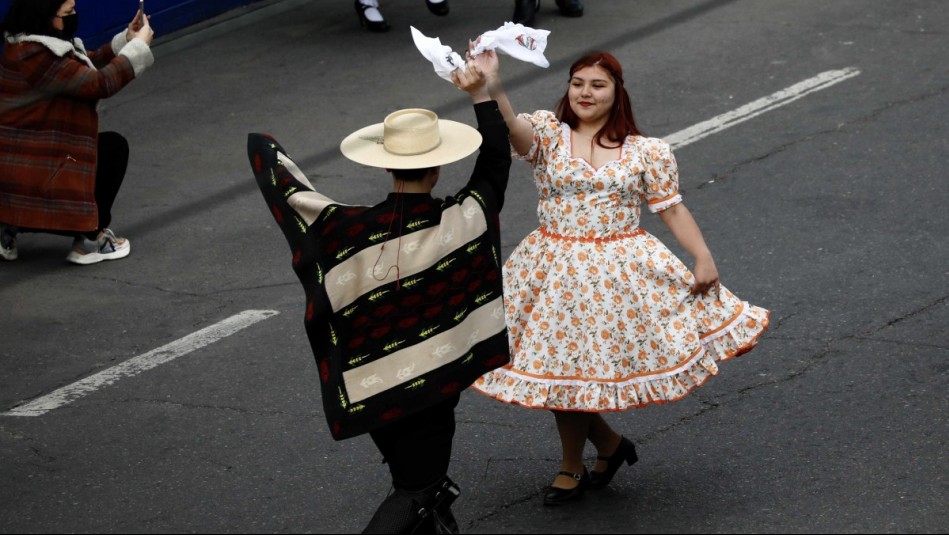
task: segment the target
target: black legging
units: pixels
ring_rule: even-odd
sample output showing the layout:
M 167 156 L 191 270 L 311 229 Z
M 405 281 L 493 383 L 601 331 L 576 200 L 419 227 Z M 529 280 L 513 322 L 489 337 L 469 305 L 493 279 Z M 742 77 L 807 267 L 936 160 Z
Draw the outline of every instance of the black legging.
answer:
M 409 491 L 417 491 L 430 486 L 446 475 L 450 461 L 453 437 L 455 432 L 455 419 L 454 410 L 460 399 L 460 395 L 455 395 L 435 405 L 383 428 L 370 432 L 370 436 L 383 456 L 391 471 L 394 488 Z
M 129 159 L 129 146 L 127 141 L 120 133 L 108 131 L 99 133 L 95 192 L 95 197 L 98 210 L 98 229 L 83 235 L 90 239 L 95 239 L 101 231 L 111 225 L 112 215 L 112 208 L 126 173 Z
M 111 224 L 112 216 L 111 211 L 127 170 L 129 155 L 129 146 L 127 140 L 119 133 L 110 131 L 98 133 L 96 179 L 94 193 L 98 211 L 98 228 L 92 231 L 79 233 L 72 231 L 66 231 L 51 229 L 18 228 L 17 233 L 47 233 L 72 237 L 83 236 L 91 240 L 95 240 L 100 232 Z

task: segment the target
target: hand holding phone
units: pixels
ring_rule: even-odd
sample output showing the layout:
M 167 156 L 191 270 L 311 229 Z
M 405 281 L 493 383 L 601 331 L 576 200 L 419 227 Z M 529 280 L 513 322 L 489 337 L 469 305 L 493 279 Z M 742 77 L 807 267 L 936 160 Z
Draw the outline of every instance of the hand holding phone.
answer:
M 154 35 L 149 23 L 148 17 L 144 12 L 144 0 L 137 0 L 139 5 L 137 13 L 131 22 L 126 33 L 126 38 L 129 42 L 134 38 L 138 37 L 150 45 Z

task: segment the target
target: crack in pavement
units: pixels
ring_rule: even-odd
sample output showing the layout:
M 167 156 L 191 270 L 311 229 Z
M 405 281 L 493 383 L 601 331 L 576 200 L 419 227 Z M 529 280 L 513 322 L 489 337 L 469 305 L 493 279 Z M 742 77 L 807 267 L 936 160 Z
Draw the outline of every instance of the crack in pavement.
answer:
M 946 301 L 949 296 L 944 296 L 937 299 L 932 303 L 923 306 L 915 310 L 902 315 L 880 326 L 861 333 L 850 334 L 834 339 L 827 340 L 822 349 L 809 358 L 806 365 L 799 370 L 785 377 L 752 385 L 739 390 L 737 394 L 739 396 L 762 387 L 785 383 L 795 380 L 800 377 L 807 374 L 815 368 L 824 363 L 827 356 L 835 352 L 841 351 L 838 345 L 854 340 L 866 340 L 883 341 L 870 338 L 875 334 L 880 332 L 887 328 L 900 322 L 927 312 Z
M 638 442 L 644 444 L 648 444 L 651 440 L 656 439 L 668 432 L 679 428 L 704 415 L 720 407 L 721 403 L 712 402 L 702 399 L 697 393 L 693 393 L 692 397 L 699 399 L 703 406 L 698 410 L 691 414 L 681 417 L 678 421 L 657 429 L 643 436 Z
M 202 297 L 210 297 L 228 293 L 250 291 L 275 288 L 290 286 L 297 286 L 301 283 L 297 281 L 290 281 L 292 282 L 287 282 L 241 287 L 218 290 L 198 295 Z
M 467 529 L 470 533 L 478 523 L 489 519 L 506 510 L 534 500 L 544 491 L 540 490 L 528 494 L 505 503 L 481 516 L 467 522 Z
M 75 409 L 80 409 L 93 406 L 105 405 L 113 403 L 135 403 L 159 405 L 170 405 L 187 409 L 202 410 L 215 410 L 236 412 L 241 414 L 271 416 L 286 416 L 306 418 L 313 418 L 320 417 L 320 413 L 301 413 L 286 411 L 271 411 L 250 409 L 245 407 L 241 407 L 207 404 L 187 403 L 175 401 L 143 398 L 123 398 L 121 399 L 112 399 L 85 404 L 75 407 Z
M 457 424 L 467 424 L 482 425 L 499 427 L 515 429 L 519 429 L 521 426 L 515 423 L 506 423 L 494 421 L 487 421 L 475 419 L 456 419 Z
M 31 440 L 30 438 L 18 432 L 7 429 L 5 426 L 0 426 L 0 433 L 7 435 L 14 440 Z
M 880 338 L 867 337 L 858 335 L 853 338 L 868 341 L 889 343 L 897 345 L 904 345 L 908 346 L 921 347 L 944 350 L 949 350 L 949 346 L 945 346 L 904 340 L 899 340 Z
M 174 290 L 152 285 L 139 283 L 110 277 L 80 275 L 80 278 L 103 281 L 120 283 L 132 287 L 150 289 L 169 294 L 200 298 L 205 297 L 213 297 L 229 293 L 249 291 L 298 285 L 300 283 L 295 281 L 251 286 L 242 286 L 200 293 L 190 292 L 178 290 Z
M 17 442 L 26 441 L 26 447 L 32 455 L 42 461 L 42 465 L 27 459 L 21 462 L 40 468 L 48 468 L 48 465 L 56 461 L 57 457 L 44 453 L 44 449 L 48 449 L 50 446 L 40 442 L 34 438 L 19 432 L 8 429 L 4 426 L 0 426 L 0 432 Z
M 799 314 L 795 312 L 784 316 L 777 317 L 768 328 L 771 334 L 776 332 L 781 329 L 784 323 L 797 316 Z
M 916 310 L 908 313 L 893 320 L 884 325 L 864 334 L 870 336 L 879 332 L 887 328 L 895 325 L 901 322 L 912 318 L 920 314 L 928 312 L 929 310 L 937 307 L 949 300 L 949 295 L 935 299 L 935 301 Z
M 202 295 L 194 293 L 168 289 L 157 286 L 132 282 L 112 277 L 105 277 L 90 275 L 78 275 L 77 278 L 82 278 L 92 280 L 103 281 L 123 284 L 131 287 L 144 288 L 175 295 L 182 295 L 192 297 L 202 297 Z
M 835 127 L 812 133 L 800 138 L 778 146 L 762 155 L 749 158 L 735 164 L 728 170 L 720 173 L 716 173 L 711 177 L 694 188 L 700 190 L 717 182 L 725 180 L 738 173 L 740 169 L 759 162 L 786 151 L 796 146 L 810 141 L 816 138 L 839 132 L 845 128 L 856 124 L 870 122 L 886 112 L 898 107 L 915 104 L 933 98 L 939 97 L 949 91 L 949 86 L 945 86 L 937 90 L 901 100 L 889 102 L 865 115 L 852 120 L 840 123 Z
M 236 466 L 225 463 L 226 462 L 216 460 L 206 456 L 200 455 L 196 455 L 196 457 L 214 466 L 221 468 L 225 471 L 230 471 L 235 469 Z
M 923 28 L 917 29 L 911 29 L 861 24 L 836 24 L 832 23 L 816 24 L 793 24 L 786 22 L 756 21 L 755 24 L 761 26 L 792 27 L 796 29 L 804 29 L 833 31 L 838 30 L 865 30 L 877 34 L 881 32 L 888 32 L 892 34 L 901 34 L 921 36 L 940 36 L 949 34 L 949 32 L 934 30 L 928 30 Z M 747 26 L 748 20 L 726 19 L 721 19 L 717 21 L 710 22 L 709 26 Z
M 775 340 L 795 342 L 803 342 L 812 340 L 814 339 L 808 338 L 803 338 L 791 336 L 768 336 L 767 339 L 770 340 Z
M 40 458 L 44 463 L 48 464 L 56 461 L 56 457 L 49 455 L 45 454 L 41 451 L 39 447 L 31 445 L 29 449 L 33 454 L 35 456 Z

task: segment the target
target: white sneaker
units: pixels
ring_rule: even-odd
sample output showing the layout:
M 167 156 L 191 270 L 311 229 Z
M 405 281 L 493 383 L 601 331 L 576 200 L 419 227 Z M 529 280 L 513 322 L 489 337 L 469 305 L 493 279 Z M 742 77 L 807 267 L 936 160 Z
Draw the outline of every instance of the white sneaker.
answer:
M 16 234 L 8 227 L 0 224 L 0 256 L 3 260 L 12 261 L 16 260 L 18 257 L 18 252 L 16 246 Z
M 65 260 L 73 263 L 83 265 L 93 264 L 107 260 L 114 260 L 124 258 L 130 254 L 130 243 L 128 239 L 116 237 L 113 231 L 109 229 L 104 229 L 97 240 L 90 240 L 80 237 L 74 241 L 73 248 Z

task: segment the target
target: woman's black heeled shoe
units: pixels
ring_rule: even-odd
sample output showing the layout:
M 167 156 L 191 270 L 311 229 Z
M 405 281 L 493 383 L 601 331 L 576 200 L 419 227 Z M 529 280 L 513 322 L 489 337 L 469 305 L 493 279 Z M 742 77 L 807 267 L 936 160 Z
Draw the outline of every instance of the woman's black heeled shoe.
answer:
M 610 482 L 625 460 L 628 466 L 634 464 L 638 459 L 634 444 L 625 437 L 621 437 L 621 441 L 616 450 L 610 457 L 598 456 L 597 459 L 607 461 L 607 469 L 603 472 L 591 471 L 589 475 L 589 481 L 586 488 L 593 489 L 598 489 L 606 487 Z
M 516 24 L 522 24 L 526 26 L 530 26 L 533 24 L 535 16 L 539 8 L 540 0 L 516 0 L 514 13 L 511 20 Z
M 561 15 L 568 17 L 582 17 L 584 10 L 584 8 L 580 0 L 555 0 Z
M 355 7 L 361 26 L 366 28 L 373 32 L 385 32 L 389 31 L 390 27 L 384 19 L 380 21 L 375 21 L 369 20 L 366 16 L 365 11 L 372 8 L 378 9 L 377 5 L 372 5 L 364 4 L 359 0 L 355 0 Z
M 449 9 L 448 0 L 436 3 L 429 0 L 426 0 L 426 5 L 429 11 L 434 14 L 438 16 L 445 16 L 449 14 Z
M 558 472 L 558 475 L 562 475 L 570 477 L 577 481 L 577 485 L 569 489 L 565 489 L 549 486 L 544 496 L 544 505 L 549 506 L 555 506 L 581 499 L 584 491 L 587 487 L 591 475 L 584 469 L 583 475 L 565 471 Z

